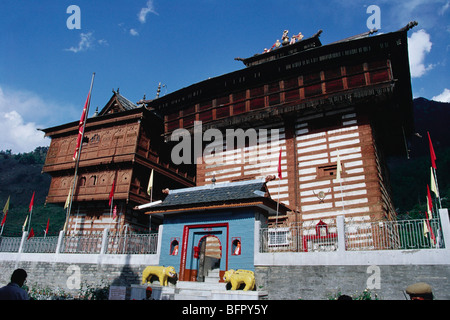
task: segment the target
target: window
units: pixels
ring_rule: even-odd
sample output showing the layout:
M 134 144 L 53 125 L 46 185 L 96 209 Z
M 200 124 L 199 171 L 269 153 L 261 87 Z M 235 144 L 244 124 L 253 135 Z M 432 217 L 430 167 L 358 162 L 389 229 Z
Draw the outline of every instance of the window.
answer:
M 328 165 L 326 166 L 322 166 L 318 167 L 318 177 L 323 177 L 330 178 L 330 177 L 334 179 L 336 175 L 337 171 L 337 165 Z
M 170 248 L 170 255 L 174 255 L 174 256 L 178 255 L 179 249 L 179 238 L 173 238 L 171 239 Z
M 241 255 L 241 239 L 239 238 L 232 238 L 232 255 Z
M 278 228 L 274 229 L 269 229 L 268 232 L 268 244 L 273 247 L 276 246 L 289 245 L 289 228 Z

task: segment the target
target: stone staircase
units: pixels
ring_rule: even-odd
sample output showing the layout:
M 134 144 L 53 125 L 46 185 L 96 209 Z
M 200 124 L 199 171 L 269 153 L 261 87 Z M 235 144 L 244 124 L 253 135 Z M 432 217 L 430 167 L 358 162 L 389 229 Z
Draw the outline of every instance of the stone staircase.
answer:
M 205 278 L 203 282 L 179 281 L 177 282 L 174 296 L 174 300 L 208 300 L 212 299 L 212 291 L 226 291 L 226 283 L 219 283 L 220 278 L 219 273 L 219 269 L 208 270 L 208 274 Z
M 219 269 L 214 269 L 209 271 L 203 282 L 185 281 L 177 281 L 176 285 L 169 284 L 169 286 L 160 286 L 158 281 L 151 285 L 153 292 L 152 297 L 156 300 L 241 300 L 266 300 L 269 294 L 265 291 L 257 291 L 227 290 L 227 284 L 223 282 L 220 283 Z M 145 291 L 148 285 L 131 285 L 131 300 L 143 300 L 145 297 Z

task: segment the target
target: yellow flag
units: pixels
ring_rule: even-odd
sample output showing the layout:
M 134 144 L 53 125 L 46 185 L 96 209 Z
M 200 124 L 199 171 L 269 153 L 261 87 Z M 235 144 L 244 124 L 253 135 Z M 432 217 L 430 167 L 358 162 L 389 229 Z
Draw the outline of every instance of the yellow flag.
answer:
M 337 164 L 336 179 L 339 180 L 341 179 L 341 174 L 342 168 L 340 159 L 339 154 L 338 152 L 337 157 Z
M 148 187 L 147 191 L 148 195 L 151 195 L 151 190 L 153 187 L 153 180 L 154 170 L 152 169 L 148 185 Z
M 70 203 L 71 194 L 72 190 L 72 186 L 70 189 L 67 197 L 66 200 L 64 207 L 64 209 L 67 209 Z
M 9 210 L 9 208 L 10 196 L 9 196 L 7 201 L 4 207 L 3 212 L 5 214 L 7 214 Z
M 431 210 L 428 197 L 427 198 L 427 202 L 426 200 L 427 206 L 427 210 L 428 218 L 430 221 L 433 217 L 432 216 L 432 210 Z
M 24 232 L 28 219 L 28 214 L 25 220 L 24 224 L 22 228 L 22 232 Z
M 438 199 L 439 197 L 439 195 L 436 182 L 435 179 L 433 171 L 433 169 L 434 168 L 430 167 L 431 175 L 431 179 L 430 188 L 432 192 L 434 192 L 435 195 Z
M 429 233 L 429 230 L 427 225 L 427 221 L 424 221 L 423 224 L 423 230 L 424 228 L 423 232 L 426 237 L 427 233 Z

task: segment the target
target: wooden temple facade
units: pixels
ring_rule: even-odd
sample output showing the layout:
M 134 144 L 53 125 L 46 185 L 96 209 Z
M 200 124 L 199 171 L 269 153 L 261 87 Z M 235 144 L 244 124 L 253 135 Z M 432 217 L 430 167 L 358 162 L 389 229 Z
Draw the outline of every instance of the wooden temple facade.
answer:
M 407 46 L 407 31 L 416 24 L 411 23 L 396 32 L 374 35 L 370 32 L 323 46 L 319 38 L 321 31 L 309 38 L 245 59 L 238 58 L 246 68 L 195 84 L 145 104 L 163 116 L 166 141 L 170 143 L 172 133 L 181 127 L 193 133 L 195 121 L 201 122 L 203 132 L 212 128 L 222 130 L 225 137 L 228 129 L 278 129 L 279 134 L 275 137 L 259 135 L 256 143 L 246 142 L 245 146 L 229 150 L 223 138 L 223 158 L 234 160 L 215 163 L 197 159 L 197 185 L 255 179 L 277 174 L 280 148 L 282 177 L 268 183 L 271 197 L 284 203 L 293 210 L 293 214 L 279 219 L 289 224 L 325 220 L 343 214 L 348 218 L 370 221 L 395 218 L 385 160 L 386 155 L 407 155 L 406 139 L 412 131 L 413 120 L 412 98 Z M 341 179 L 336 179 L 338 154 L 341 165 Z
M 136 231 L 148 229 L 148 216 L 132 208 L 151 201 L 146 191 L 151 170 L 155 170 L 153 201 L 160 199 L 164 188 L 175 189 L 197 185 L 258 179 L 273 175 L 275 179 L 267 183 L 271 197 L 292 209 L 292 213 L 276 219 L 282 224 L 300 224 L 304 221 L 326 221 L 339 215 L 364 221 L 395 218 L 385 160 L 385 156 L 407 154 L 407 138 L 413 131 L 412 97 L 407 45 L 407 31 L 415 24 L 410 24 L 398 31 L 376 35 L 370 32 L 325 45 L 319 39 L 321 31 L 312 36 L 245 59 L 236 58 L 246 66 L 239 70 L 200 82 L 153 100 L 142 100 L 135 105 L 116 92 L 100 113 L 87 120 L 85 144 L 81 155 L 79 180 L 74 195 L 74 206 L 70 216 L 70 230 L 90 230 L 111 227 L 123 228 L 127 224 Z M 212 163 L 201 153 L 197 161 L 175 166 L 170 158 L 172 148 L 178 143 L 170 138 L 176 129 L 185 129 L 193 134 L 195 124 L 201 124 L 202 134 L 209 129 L 219 129 L 226 137 L 228 129 L 254 130 L 258 132 L 275 130 L 278 134 L 258 135 L 256 140 L 230 150 L 223 139 L 222 153 L 229 161 Z M 44 130 L 52 139 L 44 169 L 53 176 L 47 202 L 65 203 L 72 182 L 75 163 L 72 159 L 78 127 L 78 121 Z M 122 219 L 112 220 L 108 199 L 114 178 L 116 182 L 115 196 Z M 281 179 L 276 178 L 281 149 Z M 338 179 L 338 155 L 342 170 Z M 211 141 L 203 141 L 203 152 Z
M 181 188 L 195 185 L 195 172 L 191 166 L 173 166 L 162 138 L 163 128 L 160 118 L 144 107 L 135 105 L 118 92 L 114 92 L 111 98 L 102 110 L 87 120 L 78 172 L 76 189 L 73 193 L 73 202 L 67 231 L 92 233 L 107 228 L 120 231 L 126 228 L 132 232 L 148 231 L 150 226 L 149 218 L 138 211 L 134 210 L 135 206 L 150 202 L 150 197 L 147 192 L 151 171 L 154 170 L 154 189 L 159 191 L 152 193 L 152 200 L 159 200 L 162 196 L 161 189 L 166 188 Z M 72 187 L 76 162 L 73 158 L 78 131 L 78 121 L 43 130 L 52 139 L 43 170 L 53 176 L 46 201 L 50 203 L 65 203 Z M 109 199 L 114 182 L 112 205 L 109 205 Z

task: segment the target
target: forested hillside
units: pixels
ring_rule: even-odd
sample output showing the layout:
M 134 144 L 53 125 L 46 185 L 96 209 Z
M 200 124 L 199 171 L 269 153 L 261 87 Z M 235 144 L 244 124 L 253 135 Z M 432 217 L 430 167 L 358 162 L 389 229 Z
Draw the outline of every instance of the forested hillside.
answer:
M 48 147 L 38 147 L 32 152 L 17 155 L 11 154 L 11 150 L 0 151 L 0 214 L 3 218 L 3 209 L 10 195 L 10 199 L 9 212 L 6 219 L 3 232 L 3 236 L 14 235 L 20 235 L 22 231 L 22 227 L 29 211 L 29 205 L 34 191 L 35 192 L 34 203 L 31 219 L 31 226 L 37 236 L 43 236 L 47 223 L 48 219 L 50 219 L 48 235 L 56 235 L 63 226 L 65 218 L 65 212 L 62 207 L 50 204 L 44 205 L 51 179 L 50 175 L 41 173 Z

